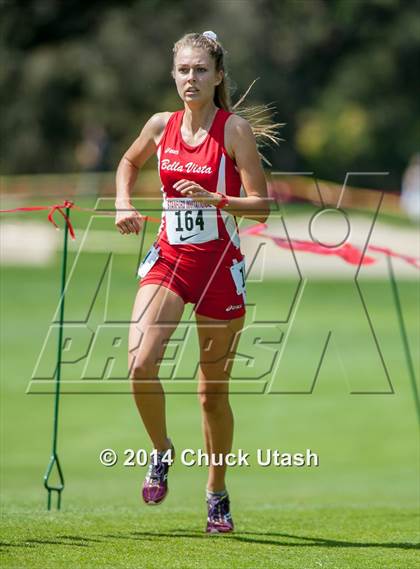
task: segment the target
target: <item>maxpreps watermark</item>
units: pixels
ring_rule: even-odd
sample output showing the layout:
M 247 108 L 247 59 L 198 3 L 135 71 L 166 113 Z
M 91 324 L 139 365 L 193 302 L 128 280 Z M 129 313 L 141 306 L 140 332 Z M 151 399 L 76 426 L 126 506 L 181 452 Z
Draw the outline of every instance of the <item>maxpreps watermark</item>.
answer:
M 201 449 L 192 449 L 188 448 L 181 451 L 180 458 L 181 463 L 187 467 L 205 467 L 214 466 L 247 467 L 254 465 L 265 467 L 273 466 L 278 467 L 318 467 L 320 463 L 318 454 L 309 449 L 302 452 L 293 453 L 281 451 L 277 449 L 258 449 L 252 454 L 241 449 L 228 453 L 207 453 Z M 156 461 L 156 450 L 149 453 L 144 449 L 125 449 L 122 453 L 124 457 L 123 466 L 145 466 L 150 462 Z M 117 452 L 109 448 L 101 451 L 99 457 L 101 464 L 108 467 L 116 465 L 120 459 Z M 161 460 L 171 465 L 175 462 L 169 450 Z

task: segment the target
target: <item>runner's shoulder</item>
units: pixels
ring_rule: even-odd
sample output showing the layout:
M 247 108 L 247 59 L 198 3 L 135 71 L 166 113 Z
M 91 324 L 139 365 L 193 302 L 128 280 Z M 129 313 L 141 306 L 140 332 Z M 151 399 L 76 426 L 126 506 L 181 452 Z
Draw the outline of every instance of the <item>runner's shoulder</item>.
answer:
M 237 114 L 233 113 L 229 117 L 227 121 L 227 129 L 230 133 L 232 135 L 246 136 L 247 135 L 252 134 L 252 128 L 249 121 Z
M 235 155 L 235 148 L 247 141 L 254 138 L 253 130 L 248 120 L 236 114 L 232 113 L 227 119 L 225 133 L 225 147 L 230 157 L 234 159 Z
M 157 145 L 173 112 L 158 112 L 150 117 L 146 125 L 154 139 Z

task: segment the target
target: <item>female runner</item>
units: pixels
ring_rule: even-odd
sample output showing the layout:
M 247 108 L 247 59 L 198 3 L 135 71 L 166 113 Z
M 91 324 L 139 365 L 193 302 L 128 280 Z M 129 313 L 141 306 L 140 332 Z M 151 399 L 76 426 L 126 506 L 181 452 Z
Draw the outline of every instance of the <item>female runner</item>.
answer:
M 168 454 L 173 458 L 174 449 L 167 432 L 164 394 L 158 378 L 159 364 L 164 355 L 166 344 L 179 323 L 186 303 L 194 303 L 200 351 L 198 396 L 201 404 L 206 451 L 210 457 L 224 456 L 231 450 L 233 435 L 233 416 L 229 402 L 228 381 L 245 316 L 245 270 L 237 230 L 236 215 L 264 222 L 269 214 L 266 183 L 253 132 L 248 121 L 231 112 L 224 63 L 224 50 L 213 32 L 187 34 L 175 44 L 172 74 L 184 108 L 176 112 L 161 112 L 152 116 L 120 161 L 116 177 L 116 226 L 122 234 L 140 233 L 143 218 L 131 204 L 130 197 L 139 170 L 152 154 L 157 152 L 163 197 L 163 215 L 157 238 L 140 267 L 141 283 L 135 300 L 129 337 L 129 362 L 133 393 L 138 410 L 155 449 L 142 490 L 143 499 L 148 504 L 159 504 L 168 492 L 167 478 L 171 460 L 164 460 Z M 226 464 L 209 466 L 207 489 L 208 517 L 206 531 L 210 533 L 226 533 L 234 529 L 225 482 Z

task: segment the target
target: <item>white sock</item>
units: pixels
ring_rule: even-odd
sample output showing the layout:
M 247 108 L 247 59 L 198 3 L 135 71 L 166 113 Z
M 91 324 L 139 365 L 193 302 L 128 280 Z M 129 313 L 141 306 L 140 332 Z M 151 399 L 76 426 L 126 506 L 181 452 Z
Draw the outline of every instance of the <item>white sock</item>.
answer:
M 228 495 L 228 493 L 226 489 L 223 490 L 218 492 L 213 492 L 206 489 L 206 499 L 209 500 L 216 497 L 221 499 Z

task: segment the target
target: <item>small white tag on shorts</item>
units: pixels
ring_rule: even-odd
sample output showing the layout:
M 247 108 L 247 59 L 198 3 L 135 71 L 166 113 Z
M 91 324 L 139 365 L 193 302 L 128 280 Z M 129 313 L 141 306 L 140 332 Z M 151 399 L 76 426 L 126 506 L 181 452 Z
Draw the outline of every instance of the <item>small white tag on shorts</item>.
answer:
M 244 301 L 246 292 L 245 287 L 245 260 L 238 261 L 234 258 L 233 264 L 230 268 L 231 274 L 236 287 L 236 291 L 238 295 L 244 295 Z
M 157 247 L 153 244 L 148 251 L 145 257 L 141 263 L 138 270 L 137 274 L 139 278 L 144 277 L 155 264 L 159 257 L 160 247 Z
M 211 205 L 198 202 L 190 198 L 169 198 L 164 202 L 166 225 L 166 229 L 169 243 L 173 245 L 184 244 L 199 244 L 218 239 L 219 235 L 217 217 L 217 209 Z

